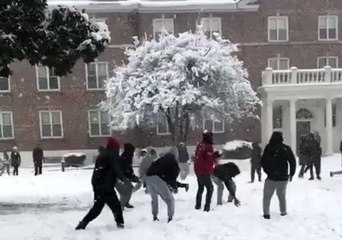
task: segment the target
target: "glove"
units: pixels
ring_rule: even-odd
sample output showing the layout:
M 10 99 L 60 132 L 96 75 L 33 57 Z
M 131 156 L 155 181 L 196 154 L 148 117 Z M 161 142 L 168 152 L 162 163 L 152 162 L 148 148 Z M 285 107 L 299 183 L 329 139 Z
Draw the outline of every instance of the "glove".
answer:
M 241 206 L 241 202 L 237 199 L 234 200 L 234 205 L 237 207 Z

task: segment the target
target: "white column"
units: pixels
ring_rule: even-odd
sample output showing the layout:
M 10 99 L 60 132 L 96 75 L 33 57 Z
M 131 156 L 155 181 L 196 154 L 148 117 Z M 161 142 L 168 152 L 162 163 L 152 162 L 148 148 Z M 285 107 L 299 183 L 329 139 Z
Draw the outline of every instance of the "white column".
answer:
M 266 105 L 266 127 L 265 131 L 266 135 L 266 141 L 265 143 L 267 144 L 272 134 L 273 130 L 273 103 L 272 99 L 267 98 Z
M 296 99 L 290 99 L 289 102 L 289 108 L 290 126 L 290 139 L 292 151 L 296 154 L 297 146 L 297 136 L 296 119 Z
M 327 98 L 326 101 L 326 151 L 327 155 L 329 155 L 333 154 L 333 148 L 332 129 L 333 125 L 332 118 L 332 100 L 331 98 Z

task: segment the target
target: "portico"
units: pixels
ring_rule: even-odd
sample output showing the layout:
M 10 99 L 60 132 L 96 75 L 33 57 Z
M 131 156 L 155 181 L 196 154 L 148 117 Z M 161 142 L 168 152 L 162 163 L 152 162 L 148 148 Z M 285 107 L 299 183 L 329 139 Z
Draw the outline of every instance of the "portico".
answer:
M 290 145 L 295 153 L 298 147 L 297 143 L 300 136 L 301 135 L 316 131 L 320 134 L 323 153 L 328 155 L 339 151 L 339 143 L 342 137 L 341 131 L 342 127 L 342 69 L 333 69 L 328 66 L 323 69 L 297 69 L 295 66 L 288 70 L 274 70 L 268 67 L 262 74 L 262 86 L 258 89 L 262 102 L 261 124 L 262 134 L 262 146 L 266 145 L 273 131 L 283 131 L 286 144 Z

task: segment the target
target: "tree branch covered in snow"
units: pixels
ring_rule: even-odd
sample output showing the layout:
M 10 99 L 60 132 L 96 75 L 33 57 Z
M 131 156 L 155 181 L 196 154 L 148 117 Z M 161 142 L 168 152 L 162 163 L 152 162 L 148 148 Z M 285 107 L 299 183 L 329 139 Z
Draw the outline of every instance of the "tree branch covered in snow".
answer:
M 233 54 L 237 49 L 235 45 L 217 36 L 216 40 L 209 39 L 200 31 L 194 34 L 188 32 L 179 34 L 179 38 L 166 33 L 160 36 L 159 40 L 145 41 L 139 46 L 135 38 L 136 47 L 126 51 L 128 63 L 118 67 L 114 71 L 114 77 L 108 80 L 106 87 L 107 100 L 103 102 L 103 106 L 113 117 L 112 125 L 114 129 L 125 129 L 135 125 L 137 117 L 142 120 L 138 124 L 154 125 L 158 111 L 165 114 L 174 140 L 185 139 L 189 128 L 189 122 L 192 114 L 205 109 L 217 110 L 228 122 L 245 115 L 252 114 L 258 101 L 256 95 L 247 79 L 248 75 L 241 61 Z
M 31 65 L 40 64 L 55 68 L 56 75 L 64 75 L 71 71 L 77 60 L 81 58 L 87 63 L 93 61 L 105 48 L 110 39 L 109 33 L 107 25 L 100 23 L 91 23 L 88 18 L 87 14 L 72 7 L 66 7 L 60 6 L 53 10 L 51 14 L 47 14 L 47 7 L 46 0 L 19 0 L 13 1 L 9 0 L 5 0 L 0 2 L 0 76 L 7 76 L 11 74 L 9 65 L 16 60 L 21 61 L 25 59 L 29 61 Z

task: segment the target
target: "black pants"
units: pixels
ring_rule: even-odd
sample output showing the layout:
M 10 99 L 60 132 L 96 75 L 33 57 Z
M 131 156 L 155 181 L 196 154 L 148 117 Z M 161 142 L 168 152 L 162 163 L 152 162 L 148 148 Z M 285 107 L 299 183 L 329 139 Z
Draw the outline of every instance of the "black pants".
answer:
M 257 172 L 258 176 L 258 180 L 261 181 L 261 166 L 259 165 L 252 164 L 251 167 L 251 182 L 254 182 L 255 178 L 255 172 Z
M 19 166 L 13 166 L 13 174 L 14 176 L 18 176 L 19 174 Z
M 320 160 L 318 161 L 319 160 L 315 161 L 312 163 L 310 163 L 308 167 L 310 171 L 310 177 L 313 178 L 314 176 L 313 172 L 313 168 L 315 168 L 316 176 L 317 177 L 321 176 L 320 175 L 321 169 L 321 162 Z
M 302 177 L 304 176 L 305 170 L 307 165 L 303 164 L 302 164 L 300 169 L 299 176 Z
M 189 184 L 181 183 L 177 181 L 177 188 L 186 188 L 188 185 Z
M 93 220 L 98 217 L 105 205 L 106 204 L 111 210 L 114 216 L 114 218 L 117 224 L 124 224 L 124 222 L 121 205 L 119 201 L 115 191 L 109 192 L 100 192 L 98 191 L 94 193 L 94 204 L 93 206 L 88 213 L 84 218 L 82 221 L 86 224 L 87 224 Z
M 210 208 L 211 200 L 213 192 L 213 186 L 211 177 L 208 173 L 208 175 L 197 175 L 198 189 L 196 199 L 196 209 L 202 208 L 201 207 L 202 199 L 202 195 L 204 191 L 204 188 L 206 188 L 207 192 L 206 196 L 205 209 L 209 209 Z
M 42 173 L 42 165 L 38 164 L 35 164 L 35 176 L 43 174 Z

